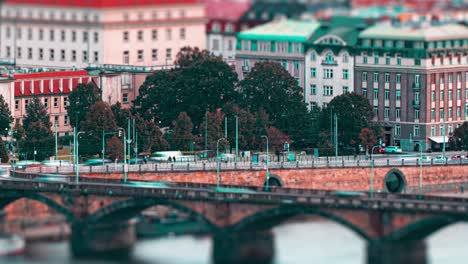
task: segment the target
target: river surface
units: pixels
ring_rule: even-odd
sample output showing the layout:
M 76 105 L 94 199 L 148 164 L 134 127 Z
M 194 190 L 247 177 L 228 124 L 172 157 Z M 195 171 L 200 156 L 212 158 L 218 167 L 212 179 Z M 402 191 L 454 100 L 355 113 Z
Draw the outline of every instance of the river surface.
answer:
M 325 263 L 330 264 L 363 264 L 366 260 L 366 246 L 364 241 L 351 231 L 337 224 L 330 222 L 310 222 L 304 223 L 287 224 L 274 229 L 275 241 L 275 264 Z M 205 264 L 210 263 L 212 243 L 210 237 L 200 238 L 185 236 L 183 237 L 172 237 L 161 239 L 140 241 L 136 244 L 132 259 L 124 263 L 141 264 Z M 428 264 L 446 264 L 465 263 L 468 258 L 468 224 L 456 224 L 443 229 L 429 237 L 427 241 Z M 0 258 L 0 263 L 17 264 L 105 264 L 119 263 L 114 261 L 101 261 L 79 260 L 72 259 L 69 254 L 67 242 L 58 242 L 54 243 L 34 243 L 27 246 L 25 256 L 10 258 Z

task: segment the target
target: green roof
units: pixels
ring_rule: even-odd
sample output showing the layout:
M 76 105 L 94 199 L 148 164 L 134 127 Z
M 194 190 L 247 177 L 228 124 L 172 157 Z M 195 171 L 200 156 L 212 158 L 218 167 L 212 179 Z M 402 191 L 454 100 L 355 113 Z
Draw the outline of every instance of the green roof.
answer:
M 431 41 L 461 39 L 468 39 L 468 27 L 457 24 L 447 24 L 445 25 L 437 25 L 417 27 L 407 26 L 376 25 L 365 30 L 358 36 L 361 38 L 369 39 L 398 40 L 430 41 Z
M 278 41 L 282 41 L 303 42 L 307 41 L 315 31 L 315 30 L 319 28 L 319 23 L 315 21 L 282 20 L 280 21 L 273 21 L 269 23 L 244 31 L 240 32 L 238 35 L 238 39 L 245 40 L 255 40 Z
M 361 29 L 366 28 L 370 23 L 374 22 L 364 18 L 354 17 L 337 16 L 328 21 L 322 21 L 321 24 L 322 26 L 317 30 L 315 32 L 309 40 L 308 43 L 313 45 L 316 41 L 325 36 L 337 36 L 345 42 L 347 46 L 352 46 L 356 44 Z

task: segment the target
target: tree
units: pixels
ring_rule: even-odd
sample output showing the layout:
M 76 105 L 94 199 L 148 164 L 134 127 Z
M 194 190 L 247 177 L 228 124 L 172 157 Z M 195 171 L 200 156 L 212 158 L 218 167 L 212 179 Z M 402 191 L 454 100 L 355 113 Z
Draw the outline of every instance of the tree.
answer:
M 210 58 L 211 54 L 206 50 L 201 50 L 197 47 L 191 48 L 193 47 L 188 46 L 181 48 L 181 49 L 176 56 L 176 59 L 175 64 L 181 67 L 186 67 L 192 65 L 192 64 L 197 62 L 206 60 Z
M 10 125 L 13 120 L 9 107 L 9 105 L 5 102 L 4 98 L 0 93 L 0 136 L 5 136 L 9 133 Z
M 362 128 L 360 133 L 359 136 L 360 141 L 363 147 L 364 147 L 366 151 L 366 155 L 371 147 L 377 144 L 377 139 L 373 130 L 366 127 L 364 128 Z
M 206 111 L 214 111 L 219 108 L 222 108 L 225 104 L 238 98 L 238 94 L 235 90 L 234 84 L 237 82 L 237 74 L 220 58 L 212 56 L 204 57 L 183 67 L 166 71 L 159 71 L 147 77 L 145 81 L 139 90 L 139 95 L 134 102 L 135 111 L 141 114 L 142 117 L 148 120 L 152 120 L 161 121 L 163 126 L 171 126 L 172 122 L 176 119 L 181 112 L 186 112 L 195 124 L 199 124 L 203 121 Z
M 26 114 L 23 121 L 24 135 L 23 137 L 21 129 L 17 129 L 17 132 L 15 138 L 19 139 L 19 144 L 21 151 L 29 159 L 43 160 L 53 155 L 54 147 L 54 137 L 51 128 L 50 118 L 44 105 L 40 102 L 37 97 L 30 102 L 26 108 Z
M 145 152 L 151 152 L 165 150 L 169 149 L 169 144 L 164 138 L 161 130 L 153 121 L 149 120 L 145 120 L 137 116 L 137 122 L 136 120 L 137 125 L 138 135 L 138 143 L 139 149 Z
M 207 115 L 208 119 L 207 136 L 207 148 L 211 150 L 215 150 L 216 148 L 218 139 L 225 138 L 224 126 L 224 122 L 225 114 L 219 108 L 216 112 L 208 112 Z M 227 144 L 226 140 L 219 142 L 219 148 L 226 148 Z M 205 120 L 200 125 L 200 130 L 205 129 Z M 201 144 L 203 142 L 200 142 L 200 146 Z M 203 138 L 204 141 L 204 137 Z
M 253 112 L 263 109 L 268 115 L 272 125 L 292 136 L 295 141 L 304 141 L 310 124 L 310 117 L 303 99 L 303 92 L 296 79 L 289 74 L 281 65 L 275 62 L 257 62 L 248 75 L 239 84 L 240 92 L 243 96 L 242 105 L 249 108 Z
M 181 112 L 178 117 L 174 122 L 173 127 L 174 127 L 173 131 L 170 136 L 171 140 L 171 148 L 179 150 L 188 150 L 190 146 L 194 139 L 192 132 L 193 126 L 192 122 L 190 118 L 186 112 Z
M 88 112 L 91 106 L 102 99 L 100 99 L 99 89 L 94 85 L 90 83 L 86 84 L 81 84 L 77 85 L 75 89 L 69 94 L 69 103 L 66 107 L 67 112 L 69 117 L 71 126 L 75 127 L 77 124 L 80 129 L 80 123 L 85 119 Z
M 121 103 L 119 102 L 117 102 L 117 103 L 111 106 L 111 110 L 114 116 L 115 121 L 117 126 L 123 128 L 127 127 L 128 123 L 128 119 L 129 120 L 135 117 L 131 113 L 130 109 L 125 109 L 121 107 Z
M 107 139 L 106 146 L 106 153 L 109 159 L 114 160 L 119 159 L 117 160 L 122 160 L 123 158 L 123 141 L 116 136 L 111 137 L 113 138 Z
M 80 125 L 82 130 L 86 132 L 86 134 L 81 136 L 84 140 L 80 140 L 79 145 L 80 151 L 79 149 L 80 155 L 89 156 L 101 153 L 102 149 L 102 132 L 115 131 L 117 127 L 114 118 L 113 114 L 110 107 L 107 103 L 100 101 L 91 106 L 86 116 L 85 120 L 82 121 Z
M 275 127 L 269 127 L 267 131 L 268 133 L 269 145 L 269 150 L 277 152 L 278 151 L 282 151 L 284 147 L 284 143 L 286 142 L 290 142 L 290 138 Z
M 4 163 L 8 162 L 9 158 L 9 156 L 7 148 L 5 143 L 0 136 L 0 163 Z
M 468 151 L 468 122 L 464 122 L 460 127 L 456 128 L 451 138 L 455 142 L 457 148 L 460 149 L 467 151 Z

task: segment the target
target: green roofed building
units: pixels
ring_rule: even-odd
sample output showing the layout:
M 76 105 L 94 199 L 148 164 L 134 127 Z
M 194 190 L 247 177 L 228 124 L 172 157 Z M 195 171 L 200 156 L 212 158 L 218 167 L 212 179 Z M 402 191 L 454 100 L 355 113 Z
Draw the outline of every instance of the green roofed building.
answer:
M 368 98 L 376 114 L 375 120 L 385 127 L 385 136 L 384 140 L 387 145 L 397 145 L 408 151 L 423 149 L 441 150 L 444 142 L 448 142 L 449 135 L 468 118 L 468 27 L 457 24 L 443 24 L 439 22 L 426 21 L 422 23 L 410 22 L 406 24 L 382 25 L 375 25 L 361 32 L 355 48 L 354 87 L 356 92 Z
M 263 61 L 267 60 L 279 62 L 291 75 L 297 79 L 299 86 L 304 87 L 305 79 L 305 69 L 304 64 L 305 44 L 319 27 L 319 23 L 315 21 L 281 20 L 277 20 L 239 33 L 237 37 L 237 44 L 236 63 L 235 67 L 240 79 L 243 79 L 246 74 L 252 69 L 257 61 Z

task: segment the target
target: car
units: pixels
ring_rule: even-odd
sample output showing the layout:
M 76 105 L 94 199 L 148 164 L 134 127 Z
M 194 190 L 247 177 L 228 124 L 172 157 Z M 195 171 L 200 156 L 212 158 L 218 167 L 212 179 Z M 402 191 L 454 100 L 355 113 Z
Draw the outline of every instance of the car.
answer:
M 448 158 L 441 156 L 443 155 L 437 155 L 439 156 L 435 156 L 432 160 L 434 164 L 445 164 L 447 159 Z
M 45 167 L 46 166 L 50 167 L 65 166 L 70 166 L 72 165 L 70 161 L 68 160 L 46 160 L 48 161 L 43 161 Z
M 104 160 L 100 158 L 95 158 L 91 159 L 88 159 L 84 164 L 84 165 L 89 166 L 96 166 L 105 165 L 110 163 L 114 163 L 112 161 L 108 159 L 104 159 Z
M 14 165 L 15 168 L 20 169 L 24 169 L 28 167 L 37 167 L 43 165 L 41 164 L 43 163 L 30 160 L 21 160 L 23 161 L 19 161 L 15 164 Z
M 462 160 L 467 158 L 463 155 L 454 155 L 456 156 L 452 156 L 451 159 L 452 160 Z
M 402 153 L 402 149 L 397 146 L 389 146 L 385 147 L 386 154 L 387 153 Z
M 0 177 L 7 176 L 9 175 L 9 173 L 7 169 L 5 168 L 0 168 Z
M 234 161 L 235 161 L 235 154 L 223 153 L 218 155 L 218 159 L 223 162 Z
M 423 163 L 430 163 L 431 161 L 431 157 L 427 156 L 423 156 L 421 159 Z
M 383 154 L 386 153 L 386 149 L 384 147 L 380 147 L 378 150 L 378 154 L 379 153 Z

